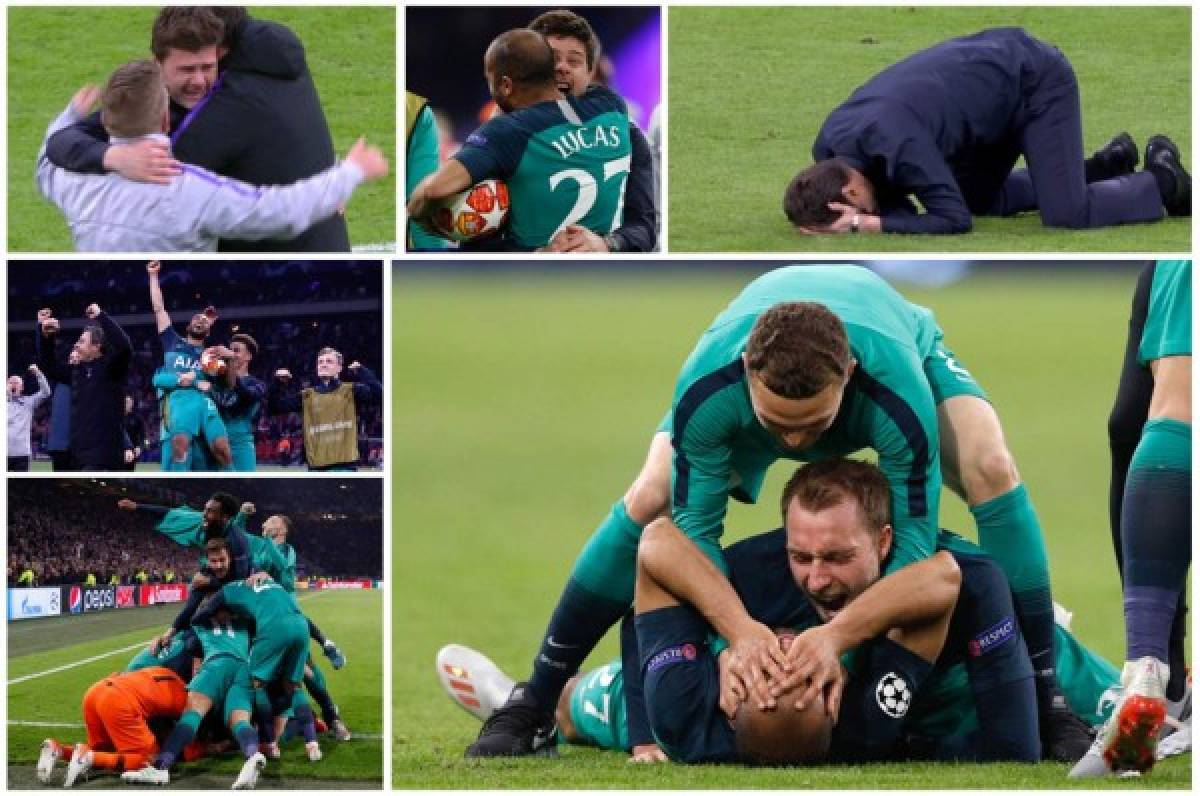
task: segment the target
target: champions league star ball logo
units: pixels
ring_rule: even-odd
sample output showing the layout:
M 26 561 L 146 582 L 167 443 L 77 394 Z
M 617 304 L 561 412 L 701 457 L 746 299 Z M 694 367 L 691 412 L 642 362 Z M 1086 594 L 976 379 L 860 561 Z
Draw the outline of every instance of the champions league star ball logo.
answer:
M 877 702 L 882 711 L 889 717 L 897 719 L 901 718 L 908 712 L 912 699 L 912 692 L 905 680 L 895 672 L 889 672 L 882 677 L 878 683 L 875 692 Z

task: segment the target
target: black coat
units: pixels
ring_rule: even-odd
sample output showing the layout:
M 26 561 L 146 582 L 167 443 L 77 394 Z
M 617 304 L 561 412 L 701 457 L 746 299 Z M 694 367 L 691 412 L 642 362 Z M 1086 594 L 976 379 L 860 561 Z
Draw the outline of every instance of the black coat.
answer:
M 220 63 L 220 75 L 210 95 L 189 112 L 172 103 L 171 114 L 173 148 L 177 159 L 253 185 L 286 185 L 334 166 L 336 159 L 331 136 L 299 39 L 286 27 L 271 21 L 248 19 L 236 30 L 230 51 Z M 47 157 L 56 165 L 74 172 L 101 173 L 109 137 L 101 122 L 99 112 L 51 136 L 47 146 Z M 350 248 L 345 218 L 339 215 L 314 225 L 294 240 L 220 241 L 220 251 L 349 252 Z

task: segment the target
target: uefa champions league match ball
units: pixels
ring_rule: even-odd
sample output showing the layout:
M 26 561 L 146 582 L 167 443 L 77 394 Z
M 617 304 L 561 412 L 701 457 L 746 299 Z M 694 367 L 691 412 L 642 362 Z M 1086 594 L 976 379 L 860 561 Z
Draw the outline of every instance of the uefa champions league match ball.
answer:
M 458 194 L 443 199 L 433 203 L 433 209 L 430 215 L 430 224 L 436 233 L 454 242 L 470 242 L 489 236 L 499 231 L 508 218 L 510 206 L 508 188 L 504 182 L 496 179 L 487 179 Z
M 206 350 L 202 354 L 200 360 L 200 366 L 202 371 L 211 377 L 217 377 L 224 374 L 227 369 L 227 362 L 223 359 L 211 351 Z

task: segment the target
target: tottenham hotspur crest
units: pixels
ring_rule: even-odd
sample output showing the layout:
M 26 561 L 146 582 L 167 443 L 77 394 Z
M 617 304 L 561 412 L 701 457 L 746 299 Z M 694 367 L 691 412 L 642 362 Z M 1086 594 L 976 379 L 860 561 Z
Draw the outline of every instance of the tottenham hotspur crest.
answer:
M 912 700 L 912 692 L 904 678 L 893 672 L 889 672 L 880 679 L 876 687 L 875 692 L 877 703 L 886 716 L 896 719 L 902 718 L 907 712 Z

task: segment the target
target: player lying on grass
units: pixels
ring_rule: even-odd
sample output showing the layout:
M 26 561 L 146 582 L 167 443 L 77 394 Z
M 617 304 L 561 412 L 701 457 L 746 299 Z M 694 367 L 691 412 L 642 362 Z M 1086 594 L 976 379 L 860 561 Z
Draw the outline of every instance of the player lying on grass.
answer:
M 1116 403 L 1110 422 L 1113 455 L 1112 530 L 1123 587 L 1126 636 L 1126 660 L 1121 678 L 1123 691 L 1113 715 L 1089 751 L 1070 772 L 1073 779 L 1125 772 L 1148 772 L 1160 756 L 1156 747 L 1163 722 L 1191 699 L 1186 683 L 1185 633 L 1186 585 L 1191 559 L 1192 474 L 1191 401 L 1192 304 L 1191 295 L 1191 261 L 1157 261 L 1144 270 L 1135 293 L 1132 318 Z M 1168 752 L 1191 751 L 1190 703 L 1186 723 L 1162 743 Z
M 1008 450 L 998 416 L 979 385 L 943 343 L 943 334 L 929 310 L 909 303 L 876 274 L 854 266 L 795 266 L 773 270 L 755 280 L 720 314 L 700 340 L 677 380 L 672 409 L 659 427 L 641 474 L 586 543 L 555 609 L 520 700 L 498 711 L 466 753 L 471 756 L 531 754 L 554 733 L 553 710 L 563 686 L 607 631 L 628 611 L 633 594 L 637 543 L 644 526 L 667 515 L 722 569 L 719 541 L 729 498 L 754 503 L 770 465 L 780 458 L 815 462 L 866 448 L 874 450 L 890 485 L 895 539 L 889 573 L 934 553 L 942 482 L 966 501 L 975 519 L 981 544 L 1008 576 L 1035 674 L 1044 756 L 1073 763 L 1087 750 L 1092 738 L 1068 707 L 1055 678 L 1053 609 L 1046 552 L 1037 515 Z M 651 740 L 634 727 L 634 746 Z
M 195 166 L 185 166 L 165 185 L 132 182 L 117 174 L 96 175 L 71 173 L 55 166 L 46 158 L 44 142 L 36 162 L 36 180 L 41 193 L 60 208 L 69 224 L 77 251 L 216 251 L 218 238 L 257 239 L 296 235 L 340 211 L 360 183 L 387 175 L 388 163 L 380 151 L 359 139 L 342 162 L 307 179 L 280 186 L 260 187 L 225 178 Z M 165 142 L 170 126 L 168 97 L 159 66 L 150 60 L 128 62 L 114 71 L 102 93 L 102 117 L 113 141 L 130 142 L 145 140 Z M 72 99 L 65 111 L 50 124 L 45 137 L 82 118 L 101 95 L 94 87 L 84 87 Z
M 69 787 L 92 770 L 132 771 L 145 765 L 158 751 L 158 740 L 149 723 L 155 720 L 176 720 L 183 713 L 187 700 L 187 685 L 177 673 L 164 667 L 150 667 L 135 671 L 109 675 L 90 687 L 83 697 L 83 708 L 86 742 L 74 746 L 52 739 L 43 740 L 36 771 L 40 782 L 49 783 L 56 762 L 71 751 L 63 785 Z
M 211 455 L 220 470 L 232 469 L 232 457 L 228 432 L 211 395 L 214 380 L 202 369 L 201 359 L 217 316 L 216 310 L 211 306 L 193 315 L 186 328 L 186 336 L 181 337 L 175 330 L 164 300 L 160 282 L 161 263 L 155 260 L 146 264 L 151 304 L 163 354 L 162 364 L 154 375 L 154 386 L 158 389 L 162 410 L 162 471 L 185 471 L 204 468 L 202 463 Z M 206 448 L 206 455 L 201 456 L 199 462 L 193 463 L 192 449 L 194 442 Z
M 902 586 L 916 565 L 880 579 L 890 546 L 887 485 L 877 468 L 861 462 L 831 460 L 805 466 L 788 482 L 782 503 L 787 528 L 755 536 L 726 548 L 729 581 L 676 529 L 663 519 L 644 535 L 639 557 L 644 566 L 690 594 L 709 611 L 751 627 L 783 627 L 802 632 L 796 654 L 787 656 L 801 666 L 805 650 L 826 650 L 829 638 L 838 650 L 846 650 L 845 629 L 861 615 L 869 622 L 885 621 L 888 611 L 903 610 L 922 593 Z M 949 760 L 1017 760 L 1035 762 L 1041 758 L 1032 672 L 1014 615 L 1011 593 L 1003 574 L 980 549 L 951 533 L 939 534 L 939 549 L 951 555 L 962 577 L 944 644 L 913 708 L 901 711 L 904 744 L 874 751 L 868 756 L 905 756 Z M 565 738 L 609 748 L 630 748 L 629 731 L 641 709 L 627 697 L 638 692 L 618 661 L 569 684 L 555 711 Z M 439 653 L 439 676 L 450 695 L 482 718 L 505 699 L 510 682 L 479 654 L 459 646 Z M 1117 672 L 1060 629 L 1058 636 L 1060 670 L 1074 709 L 1099 722 L 1103 695 L 1117 682 Z M 735 674 L 738 640 L 732 648 L 717 642 L 721 708 L 731 721 L 746 690 Z M 864 650 L 844 657 L 852 682 L 863 673 Z M 715 714 L 700 725 L 718 728 L 711 737 L 730 736 Z M 693 662 L 684 658 L 644 670 L 648 686 L 655 670 Z M 668 716 L 676 730 L 694 725 L 686 715 Z M 653 661 L 655 647 L 645 648 L 646 635 L 640 635 L 643 661 Z M 835 751 L 845 751 L 845 728 L 835 731 Z M 689 701 L 676 699 L 663 701 L 660 712 Z M 787 710 L 792 704 L 776 697 L 777 710 Z M 702 641 L 684 641 L 699 650 L 710 648 Z M 877 608 L 878 595 L 886 595 L 886 609 Z
M 1045 227 L 1093 228 L 1191 215 L 1191 182 L 1174 142 L 1158 134 L 1147 142 L 1145 171 L 1134 173 L 1139 155 L 1134 141 L 1123 132 L 1085 162 L 1078 86 L 1073 69 L 1061 51 L 1018 28 L 997 28 L 940 43 L 894 64 L 864 83 L 826 119 L 811 150 L 815 164 L 799 173 L 786 188 L 783 210 L 793 224 L 807 233 L 962 233 L 971 230 L 973 215 L 1004 216 L 1037 209 Z M 1022 155 L 1028 168 L 1013 170 Z
M 179 160 L 249 184 L 281 185 L 314 175 L 334 165 L 336 157 L 330 132 L 298 37 L 282 24 L 251 18 L 244 7 L 165 7 L 160 10 L 151 31 L 151 53 L 161 68 L 170 98 L 170 141 L 112 142 L 98 111 L 52 135 L 47 144 L 47 157 L 57 166 L 73 172 L 100 174 L 115 171 L 132 180 L 166 184 L 179 173 Z M 225 239 L 220 242 L 221 251 L 351 251 L 344 214 L 338 213 L 292 238 L 249 242 Z
M 565 94 L 558 86 L 554 52 L 541 33 L 518 28 L 495 37 L 485 53 L 484 68 L 493 99 L 504 112 L 471 134 L 461 149 L 415 187 L 406 204 L 409 218 L 420 222 L 431 209 L 431 202 L 453 195 L 486 178 L 502 178 L 507 184 L 511 203 L 507 239 L 513 250 L 543 249 L 567 226 L 578 225 L 600 236 L 610 235 L 621 223 L 626 181 L 631 163 L 630 124 L 623 99 L 606 88 L 594 85 L 578 97 Z
M 311 386 L 297 391 L 291 386 L 292 372 L 283 368 L 276 370 L 267 395 L 267 412 L 272 415 L 299 412 L 302 416 L 305 455 L 309 471 L 347 471 L 356 469 L 360 459 L 358 443 L 358 412 L 361 407 L 381 402 L 384 388 L 373 372 L 356 360 L 346 368 L 353 377 L 353 381 L 341 381 L 344 356 L 331 346 L 318 350 L 316 362 L 317 381 Z

